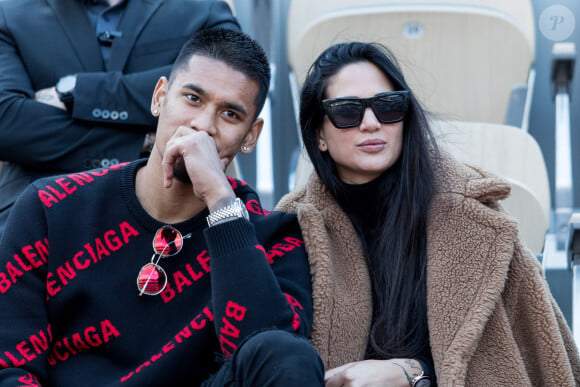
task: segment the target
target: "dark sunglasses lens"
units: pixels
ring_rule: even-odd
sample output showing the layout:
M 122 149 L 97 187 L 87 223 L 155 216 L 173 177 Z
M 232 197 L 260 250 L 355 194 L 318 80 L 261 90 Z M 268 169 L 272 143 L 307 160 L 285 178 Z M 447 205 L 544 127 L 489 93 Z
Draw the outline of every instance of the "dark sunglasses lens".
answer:
M 357 126 L 360 122 L 361 116 L 361 112 L 363 108 L 362 104 L 360 102 L 352 101 L 335 101 L 329 106 L 329 110 L 327 113 L 335 126 L 339 128 L 345 128 Z
M 401 95 L 388 95 L 377 97 L 372 101 L 373 108 L 378 120 L 383 123 L 392 123 L 400 121 L 404 118 L 406 110 L 405 96 Z
M 163 226 L 157 231 L 153 240 L 153 248 L 155 252 L 159 254 L 163 257 L 165 257 L 177 254 L 182 248 L 183 240 L 181 233 L 176 229 L 170 226 Z
M 140 271 L 137 279 L 137 283 L 138 289 L 141 294 L 156 295 L 162 292 L 166 286 L 167 280 L 166 274 L 164 270 L 158 265 L 150 263 L 142 267 Z

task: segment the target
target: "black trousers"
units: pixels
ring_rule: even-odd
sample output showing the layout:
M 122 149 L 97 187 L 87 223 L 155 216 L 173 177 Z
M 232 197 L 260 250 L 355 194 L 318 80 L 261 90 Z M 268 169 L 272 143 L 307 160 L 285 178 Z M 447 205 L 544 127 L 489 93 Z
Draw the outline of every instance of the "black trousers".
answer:
M 248 338 L 223 365 L 220 370 L 201 385 L 205 387 L 219 387 L 223 386 L 242 387 L 311 387 L 324 386 L 324 367 L 321 359 L 316 350 L 307 339 L 279 330 L 268 330 L 256 334 Z

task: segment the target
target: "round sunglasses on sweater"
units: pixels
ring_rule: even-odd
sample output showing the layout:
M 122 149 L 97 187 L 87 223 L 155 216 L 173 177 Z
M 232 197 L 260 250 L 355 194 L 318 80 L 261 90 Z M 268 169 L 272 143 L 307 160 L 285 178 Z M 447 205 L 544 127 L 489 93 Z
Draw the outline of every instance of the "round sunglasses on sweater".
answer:
M 408 91 L 404 90 L 402 91 L 384 92 L 369 98 L 345 97 L 326 99 L 322 101 L 323 108 L 326 114 L 334 126 L 339 129 L 345 129 L 359 126 L 364 116 L 365 108 L 370 107 L 378 120 L 382 123 L 394 123 L 403 120 L 408 108 Z
M 190 237 L 191 233 L 184 236 L 178 230 L 171 226 L 165 225 L 157 230 L 152 243 L 154 252 L 151 259 L 151 262 L 144 265 L 139 272 L 137 279 L 137 285 L 140 296 L 144 294 L 152 296 L 160 294 L 165 288 L 167 284 L 167 275 L 165 271 L 159 264 L 160 259 L 175 255 L 181 251 L 183 244 L 183 240 Z

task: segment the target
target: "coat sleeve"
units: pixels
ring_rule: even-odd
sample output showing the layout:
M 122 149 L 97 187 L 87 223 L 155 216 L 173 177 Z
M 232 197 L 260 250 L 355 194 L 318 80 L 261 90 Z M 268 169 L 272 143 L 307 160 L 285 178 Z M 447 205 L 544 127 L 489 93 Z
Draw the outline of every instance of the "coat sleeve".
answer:
M 73 111 L 73 118 L 88 121 L 112 123 L 110 118 L 94 114 L 95 107 L 106 106 L 108 110 L 127 113 L 123 118 L 123 124 L 146 126 L 152 127 L 156 122 L 150 112 L 151 98 L 156 83 L 161 76 L 169 76 L 171 69 L 171 64 L 146 71 L 128 74 L 124 74 L 120 72 L 98 72 L 78 74 L 75 89 L 75 99 Z M 240 30 L 240 26 L 225 2 L 219 1 L 213 1 L 204 24 L 200 29 L 211 28 L 227 28 Z
M 580 385 L 580 357 L 569 328 L 561 312 L 550 291 L 541 267 L 537 260 L 529 250 L 518 244 L 516 248 L 504 296 L 506 306 L 511 323 L 514 337 L 527 370 L 529 378 L 537 385 Z
M 121 131 L 108 127 L 96 127 L 91 123 L 73 119 L 69 113 L 60 109 L 35 101 L 34 96 L 35 91 L 28 73 L 29 70 L 19 55 L 18 43 L 8 27 L 3 9 L 0 8 L 0 78 L 0 150 L 0 159 L 25 166 L 34 167 L 42 171 L 74 171 L 87 169 L 86 160 L 92 156 L 103 155 L 110 155 L 122 160 L 131 160 L 137 157 L 143 140 L 143 134 L 136 131 Z
M 0 9 L 0 84 L 0 159 L 44 171 L 78 171 L 92 168 L 96 165 L 87 164 L 87 160 L 107 158 L 128 161 L 138 158 L 144 139 L 145 132 L 154 129 L 155 122 L 149 111 L 151 96 L 156 82 L 161 75 L 168 75 L 171 64 L 129 74 L 118 72 L 91 72 L 78 74 L 78 85 L 75 89 L 75 102 L 72 113 L 35 101 L 34 96 L 35 90 L 28 72 L 35 63 L 24 63 L 19 54 L 18 38 L 14 36 L 7 22 L 4 10 Z M 225 3 L 213 2 L 202 28 L 222 27 L 240 29 L 238 24 Z M 100 107 L 116 113 L 116 120 L 95 113 L 95 109 Z M 47 78 L 54 77 L 53 73 L 47 74 Z
M 275 231 L 265 240 L 259 241 L 253 224 L 243 219 L 227 222 L 208 228 L 205 233 L 211 260 L 212 295 L 216 334 L 219 340 L 224 357 L 231 355 L 244 339 L 256 332 L 269 329 L 277 329 L 295 333 L 309 338 L 312 322 L 312 306 L 309 267 L 303 242 L 296 219 L 293 215 L 273 213 L 267 217 L 268 227 Z M 294 219 L 288 222 L 288 218 Z
M 12 210 L 7 225 L 10 232 L 4 233 L 0 242 L 0 316 L 0 378 L 0 386 L 37 386 L 46 380 L 49 349 L 51 345 L 51 335 L 48 320 L 46 300 L 46 288 L 48 248 L 43 210 L 38 199 L 37 191 L 30 185 Z M 27 223 L 21 220 L 27 218 Z

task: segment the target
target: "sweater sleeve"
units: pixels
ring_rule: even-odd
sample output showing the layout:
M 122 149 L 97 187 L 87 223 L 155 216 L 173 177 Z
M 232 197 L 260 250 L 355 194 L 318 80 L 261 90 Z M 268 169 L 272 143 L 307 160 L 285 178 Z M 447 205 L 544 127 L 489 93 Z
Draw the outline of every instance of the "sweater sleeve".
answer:
M 39 386 L 41 381 L 46 380 L 49 349 L 51 345 L 51 332 L 48 320 L 46 300 L 48 245 L 46 235 L 45 216 L 36 190 L 30 185 L 14 206 L 8 219 L 6 230 L 0 242 L 0 322 L 0 387 L 9 386 Z
M 265 219 L 273 231 L 266 240 L 258 241 L 255 228 L 251 222 L 241 219 L 216 225 L 205 230 L 205 236 L 211 258 L 211 274 L 213 307 L 216 332 L 224 357 L 229 357 L 244 339 L 256 332 L 269 329 L 278 329 L 309 337 L 312 323 L 312 305 L 309 267 L 303 242 L 298 225 L 293 215 L 273 213 Z M 283 218 L 293 218 L 291 222 L 283 221 Z

